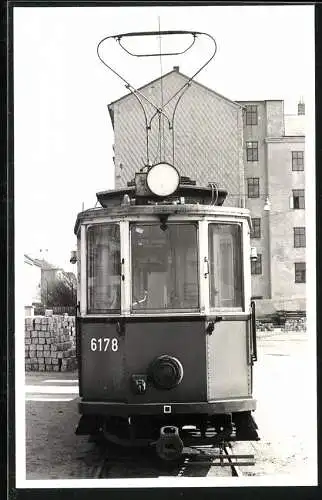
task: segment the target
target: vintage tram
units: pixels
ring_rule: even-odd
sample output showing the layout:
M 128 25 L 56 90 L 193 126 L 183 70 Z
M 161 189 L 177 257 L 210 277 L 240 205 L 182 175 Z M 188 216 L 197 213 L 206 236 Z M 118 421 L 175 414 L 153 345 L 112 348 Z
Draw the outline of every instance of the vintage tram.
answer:
M 258 440 L 257 427 L 252 416 L 257 404 L 253 396 L 253 365 L 256 360 L 255 308 L 251 300 L 251 282 L 250 213 L 244 208 L 223 206 L 228 192 L 214 184 L 201 187 L 189 178 L 181 175 L 171 162 L 161 161 L 154 165 L 147 165 L 123 188 L 97 193 L 97 200 L 101 206 L 79 213 L 76 221 L 78 281 L 78 303 L 76 325 L 80 404 L 80 417 L 77 434 L 103 435 L 106 440 L 123 446 L 155 446 L 159 457 L 166 459 L 177 458 L 186 446 L 234 440 Z

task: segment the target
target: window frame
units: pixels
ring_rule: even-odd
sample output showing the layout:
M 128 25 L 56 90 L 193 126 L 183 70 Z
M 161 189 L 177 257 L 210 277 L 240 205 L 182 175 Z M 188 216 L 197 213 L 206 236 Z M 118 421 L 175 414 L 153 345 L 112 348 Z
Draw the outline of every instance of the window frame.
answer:
M 256 199 L 260 197 L 260 178 L 258 177 L 251 177 L 247 178 L 247 197 L 251 199 Z M 253 187 L 257 187 L 257 195 L 253 196 L 250 196 L 250 187 L 255 188 Z M 257 184 L 254 184 L 255 179 L 257 182 L 258 180 Z
M 179 313 L 173 310 L 155 312 L 142 310 L 136 314 L 131 312 L 131 285 L 130 281 L 131 275 L 130 231 L 128 226 L 133 222 L 151 224 L 159 220 L 159 216 L 153 213 L 139 216 L 135 215 L 126 217 L 120 221 L 120 217 L 106 216 L 95 219 L 88 217 L 79 224 L 77 235 L 79 239 L 79 273 L 80 287 L 78 291 L 79 315 L 83 318 L 107 317 L 117 318 L 125 316 L 130 317 L 176 317 Z M 199 271 L 198 275 L 199 285 L 199 298 L 200 310 L 196 311 L 187 310 L 179 312 L 185 317 L 201 317 L 205 314 L 223 314 L 233 317 L 237 316 L 243 318 L 247 316 L 251 295 L 251 282 L 250 278 L 251 268 L 249 256 L 250 252 L 250 240 L 249 236 L 250 222 L 250 217 L 241 216 L 236 213 L 226 214 L 209 214 L 205 217 L 197 213 L 194 217 L 182 214 L 173 216 L 173 223 L 193 223 L 197 224 L 199 258 L 197 263 Z M 115 313 L 89 313 L 87 309 L 87 226 L 116 223 L 120 225 L 121 249 L 121 272 L 124 277 L 121 281 L 121 312 Z M 207 266 L 208 252 L 208 227 L 210 223 L 227 224 L 237 224 L 241 226 L 242 293 L 242 308 L 210 308 L 209 299 L 209 278 L 205 275 Z
M 304 150 L 295 150 L 297 151 L 292 151 L 292 171 L 304 171 Z M 300 154 L 303 156 L 298 156 Z M 299 161 L 299 160 L 301 160 L 300 164 Z
M 306 227 L 304 226 L 293 227 L 293 234 L 294 238 L 293 245 L 294 243 L 294 248 L 306 248 Z M 304 240 L 304 244 L 303 242 Z
M 250 235 L 250 238 L 253 239 L 261 239 L 261 218 L 259 217 L 253 217 L 255 218 L 251 218 L 252 224 L 253 229 Z M 257 227 L 258 231 L 257 235 L 255 235 L 255 230 L 254 232 L 255 226 L 254 221 L 259 221 L 259 223 Z
M 306 283 L 306 262 L 302 261 L 303 262 L 295 262 L 294 265 L 295 279 L 295 283 Z M 305 280 L 299 279 L 301 280 L 297 279 L 297 273 L 304 273 L 304 279 Z M 304 266 L 304 269 L 297 269 L 297 266 Z M 301 275 L 301 279 L 303 276 L 303 275 Z
M 293 206 L 291 207 L 295 210 L 300 210 L 305 209 L 305 189 L 293 189 L 292 192 L 292 200 Z M 296 205 L 295 200 L 298 199 L 298 202 L 299 206 L 295 206 Z M 301 200 L 303 200 L 303 206 L 300 206 L 301 204 Z M 303 195 L 301 194 L 296 195 L 295 193 L 303 193 Z
M 85 233 L 86 235 L 84 244 L 85 248 L 85 259 L 86 263 L 85 268 L 85 278 L 86 288 L 83 295 L 86 295 L 86 314 L 91 316 L 104 315 L 120 315 L 122 311 L 122 289 L 121 268 L 122 252 L 121 248 L 122 232 L 120 221 L 115 221 L 111 220 L 99 223 L 87 224 L 85 227 Z M 95 227 L 101 227 L 112 226 L 110 225 L 118 226 L 119 242 L 119 253 L 120 259 L 119 264 L 120 268 L 120 272 L 119 279 L 120 277 L 119 291 L 119 307 L 111 309 L 97 310 L 90 307 L 89 292 L 90 292 L 89 283 L 89 231 L 90 230 Z
M 259 152 L 258 141 L 246 141 L 246 158 L 247 162 L 258 162 L 259 160 L 258 161 Z
M 245 122 L 246 126 L 254 126 L 258 125 L 258 105 L 252 104 L 247 104 L 249 105 L 245 105 Z
M 257 254 L 257 260 L 255 261 L 251 261 L 251 276 L 255 276 L 262 275 L 263 273 L 263 269 L 262 254 L 260 253 L 261 254 Z M 257 271 L 257 266 L 259 265 L 260 267 L 260 272 Z M 254 269 L 254 273 L 253 271 Z
M 207 249 L 209 272 L 209 276 L 207 290 L 207 298 L 209 305 L 209 311 L 213 312 L 214 311 L 230 312 L 243 313 L 245 310 L 245 302 L 246 298 L 245 296 L 246 292 L 245 287 L 245 272 L 244 249 L 244 240 L 245 236 L 244 231 L 244 224 L 240 221 L 227 221 L 217 220 L 208 220 L 207 229 Z M 241 287 L 240 291 L 241 297 L 241 305 L 237 306 L 229 307 L 221 306 L 212 306 L 210 298 L 211 294 L 210 264 L 210 237 L 209 239 L 210 227 L 213 225 L 218 226 L 229 225 L 229 226 L 233 225 L 239 227 L 240 247 L 240 262 L 241 270 L 240 268 L 241 278 Z
M 199 278 L 200 274 L 200 254 L 199 256 L 200 248 L 199 221 L 196 219 L 190 219 L 184 220 L 173 220 L 167 223 L 167 225 L 184 225 L 195 226 L 196 230 L 196 247 L 197 257 L 196 261 L 197 269 L 197 284 L 198 288 L 197 295 L 198 304 L 197 307 L 179 308 L 175 308 L 133 309 L 133 284 L 132 267 L 133 263 L 132 244 L 132 236 L 131 227 L 138 225 L 143 226 L 160 225 L 160 222 L 156 220 L 133 220 L 129 221 L 128 231 L 129 251 L 129 279 L 131 280 L 131 284 L 129 287 L 129 310 L 131 315 L 135 316 L 142 315 L 157 314 L 157 315 L 189 313 L 194 314 L 199 314 L 201 310 L 201 302 L 200 293 L 201 283 Z

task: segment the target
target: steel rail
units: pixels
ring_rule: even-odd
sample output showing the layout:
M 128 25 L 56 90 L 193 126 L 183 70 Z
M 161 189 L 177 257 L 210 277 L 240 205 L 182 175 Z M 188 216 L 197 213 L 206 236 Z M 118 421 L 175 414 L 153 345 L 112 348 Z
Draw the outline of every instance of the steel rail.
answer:
M 212 454 L 213 448 L 207 448 L 208 453 L 205 452 L 198 455 L 183 455 L 183 463 L 173 462 L 163 462 L 169 472 L 176 472 L 176 476 L 180 477 L 188 470 L 196 466 L 206 467 L 211 468 L 215 467 L 220 468 L 230 469 L 232 477 L 243 477 L 243 474 L 239 466 L 251 466 L 255 465 L 254 456 L 247 454 L 233 454 L 231 443 L 226 443 L 218 449 L 220 453 Z M 124 456 L 116 456 L 112 453 L 109 458 L 108 448 L 104 448 L 102 452 L 102 456 L 98 463 L 92 469 L 92 476 L 96 479 L 113 478 L 113 467 L 123 466 L 131 467 L 132 464 L 140 465 L 134 457 Z M 142 467 L 148 465 L 152 467 L 153 471 L 157 474 L 164 471 L 157 460 L 153 463 L 150 457 L 141 457 Z
M 229 444 L 223 448 L 226 455 L 226 456 L 230 457 L 227 459 L 229 460 L 231 464 L 232 476 L 235 477 L 241 477 L 244 475 L 243 474 L 238 466 L 239 465 L 234 464 L 233 461 L 231 449 L 231 445 Z M 246 462 L 242 465 L 253 465 L 252 463 L 248 463 Z M 235 456 L 236 457 L 239 455 Z

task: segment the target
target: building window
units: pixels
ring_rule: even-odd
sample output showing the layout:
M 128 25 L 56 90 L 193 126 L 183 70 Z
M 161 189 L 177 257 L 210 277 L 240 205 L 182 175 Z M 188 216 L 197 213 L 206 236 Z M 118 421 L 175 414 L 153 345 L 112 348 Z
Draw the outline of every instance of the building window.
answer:
M 251 238 L 260 238 L 261 236 L 261 220 L 257 218 L 256 219 L 252 219 L 252 224 L 253 228 L 250 235 Z
M 297 248 L 306 247 L 306 234 L 305 227 L 294 227 L 294 247 Z
M 306 264 L 305 262 L 301 262 L 299 263 L 295 263 L 295 283 L 305 283 L 306 281 Z
M 251 261 L 251 274 L 254 275 L 258 275 L 262 274 L 262 256 L 261 254 L 257 254 L 257 258 L 256 261 Z
M 257 105 L 247 105 L 246 108 L 246 125 L 257 125 L 258 123 L 258 109 Z
M 252 218 L 252 229 L 250 237 L 253 238 L 261 238 L 261 219 L 259 218 Z
M 295 171 L 303 171 L 304 169 L 304 151 L 293 151 L 292 154 L 292 170 Z
M 248 187 L 248 198 L 259 198 L 259 178 L 249 178 L 247 179 Z
M 250 162 L 258 161 L 258 142 L 256 141 L 252 141 L 250 142 L 246 142 L 246 149 L 247 161 Z
M 304 209 L 305 207 L 305 194 L 304 189 L 301 189 L 297 190 L 293 190 L 293 194 L 291 200 L 291 208 L 296 209 Z

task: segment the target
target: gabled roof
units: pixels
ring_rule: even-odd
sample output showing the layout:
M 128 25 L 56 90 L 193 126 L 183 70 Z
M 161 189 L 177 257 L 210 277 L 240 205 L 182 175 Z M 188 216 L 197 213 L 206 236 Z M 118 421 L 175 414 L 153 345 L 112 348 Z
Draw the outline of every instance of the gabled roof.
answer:
M 192 83 L 197 86 L 212 93 L 214 95 L 226 101 L 230 104 L 240 109 L 244 107 L 237 102 L 230 99 L 220 94 L 219 93 L 195 80 L 192 80 Z M 169 72 L 151 81 L 137 89 L 137 90 L 141 91 L 153 84 L 163 79 L 172 74 L 177 74 L 186 79 L 187 81 L 191 78 L 176 69 L 174 69 Z M 116 100 L 108 104 L 108 108 L 111 120 L 114 127 L 114 116 L 113 107 L 115 104 L 120 102 L 133 95 L 134 93 L 130 92 Z
M 24 262 L 30 264 L 30 265 L 34 265 L 38 267 L 41 267 L 41 265 L 38 261 L 38 259 L 34 259 L 29 256 L 30 255 L 24 254 Z
M 44 270 L 59 270 L 62 269 L 58 267 L 51 264 L 45 260 L 43 259 L 33 259 L 34 263 L 43 269 Z

